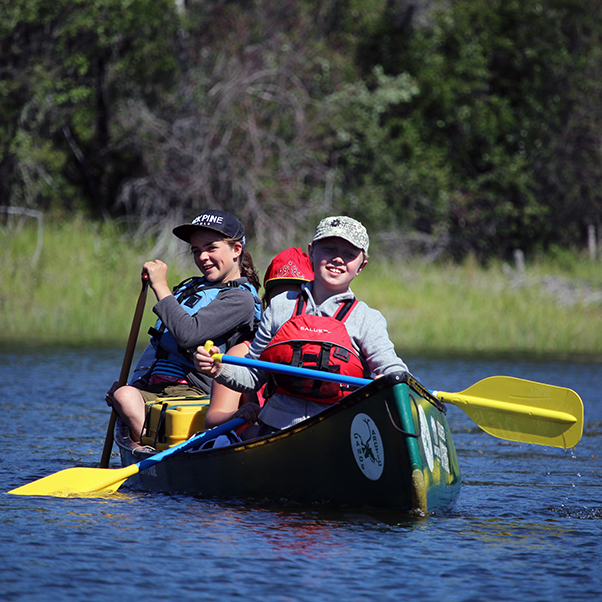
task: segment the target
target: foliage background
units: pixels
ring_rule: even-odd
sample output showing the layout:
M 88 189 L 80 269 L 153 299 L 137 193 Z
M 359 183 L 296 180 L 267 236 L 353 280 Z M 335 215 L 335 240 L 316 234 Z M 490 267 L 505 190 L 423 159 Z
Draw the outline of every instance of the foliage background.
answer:
M 158 244 L 169 245 L 169 226 L 191 218 L 204 207 L 222 207 L 240 216 L 259 248 L 271 250 L 306 241 L 317 220 L 327 214 L 348 213 L 366 222 L 376 246 L 393 257 L 416 253 L 428 258 L 475 256 L 482 263 L 511 256 L 517 248 L 532 256 L 555 247 L 583 246 L 592 226 L 600 233 L 602 161 L 601 53 L 602 3 L 596 0 L 355 0 L 0 0 L 0 204 L 71 216 L 81 211 L 94 219 L 123 221 L 131 235 L 156 234 Z
M 362 300 L 381 311 L 387 319 L 389 333 L 402 359 L 417 354 L 475 355 L 526 354 L 532 357 L 602 360 L 602 273 L 597 262 L 589 261 L 581 255 L 556 248 L 545 257 L 529 263 L 523 272 L 506 262 L 494 260 L 482 267 L 472 255 L 460 262 L 433 262 L 417 257 L 412 260 L 373 259 L 353 283 L 353 292 Z M 45 220 L 40 230 L 29 216 L 10 216 L 9 227 L 0 230 L 0 347 L 36 346 L 52 354 L 53 345 L 88 346 L 113 345 L 121 347 L 126 344 L 141 287 L 140 274 L 143 261 L 155 257 L 154 242 L 149 236 L 133 241 L 130 235 L 112 221 L 101 223 L 80 217 L 60 223 Z M 169 265 L 168 280 L 171 286 L 197 272 L 187 245 L 182 241 L 172 254 L 162 255 Z M 148 342 L 148 330 L 158 318 L 151 310 L 157 299 L 149 290 L 142 327 L 138 339 L 141 346 Z M 272 256 L 251 247 L 256 268 L 263 274 Z

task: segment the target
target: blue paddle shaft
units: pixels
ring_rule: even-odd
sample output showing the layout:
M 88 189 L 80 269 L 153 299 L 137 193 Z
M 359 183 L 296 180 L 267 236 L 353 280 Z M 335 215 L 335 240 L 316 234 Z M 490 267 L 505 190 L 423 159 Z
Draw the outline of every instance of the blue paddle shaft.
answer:
M 160 462 L 167 457 L 177 454 L 196 446 L 204 439 L 210 439 L 216 437 L 241 426 L 247 422 L 244 418 L 235 418 L 225 423 L 217 426 L 212 429 L 205 431 L 194 436 L 188 440 L 167 449 L 148 458 L 143 460 L 137 464 L 140 472 Z
M 298 376 L 360 387 L 372 382 L 372 380 L 305 368 L 298 367 L 235 356 L 223 355 L 217 357 L 221 362 L 245 367 L 261 369 L 271 372 L 281 373 L 294 376 Z M 139 471 L 145 470 L 171 456 L 197 446 L 203 439 L 211 439 L 241 426 L 247 422 L 242 418 L 236 418 L 223 424 L 198 434 L 188 440 L 167 449 L 137 463 Z
M 350 385 L 360 387 L 373 382 L 369 379 L 346 376 L 334 373 L 269 362 L 236 356 L 222 355 L 217 357 L 223 362 L 244 367 L 262 369 L 266 371 L 279 373 Z M 216 437 L 241 426 L 247 422 L 242 418 L 237 418 L 194 436 L 190 439 L 141 461 L 137 465 L 140 471 L 150 468 L 166 458 L 197 446 L 202 440 Z
M 303 377 L 361 387 L 372 382 L 372 380 L 368 379 L 348 376 L 335 373 L 275 363 L 224 354 L 215 356 L 221 362 L 244 367 L 260 369 L 270 372 L 286 374 L 287 375 Z

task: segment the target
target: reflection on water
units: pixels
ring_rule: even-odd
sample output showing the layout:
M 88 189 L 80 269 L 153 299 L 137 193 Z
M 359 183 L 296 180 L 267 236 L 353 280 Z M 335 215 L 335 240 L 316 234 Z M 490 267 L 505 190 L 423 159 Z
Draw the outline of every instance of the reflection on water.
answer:
M 506 545 L 513 542 L 523 544 L 527 547 L 534 548 L 538 546 L 547 546 L 550 538 L 564 537 L 575 531 L 573 527 L 549 523 L 541 523 L 525 521 L 509 520 L 502 518 L 493 518 L 482 520 L 477 518 L 470 522 L 470 528 L 464 534 L 494 545 Z
M 464 477 L 459 501 L 450 513 L 425 517 L 347 509 L 282 507 L 131 492 L 124 486 L 117 494 L 101 498 L 36 498 L 0 495 L 0 567 L 3 580 L 2 600 L 111 600 L 144 596 L 157 599 L 200 600 L 243 598 L 247 600 L 392 600 L 410 596 L 422 600 L 596 600 L 602 598 L 600 520 L 602 516 L 601 440 L 602 406 L 599 364 L 588 363 L 514 361 L 509 359 L 404 358 L 428 388 L 460 392 L 484 377 L 500 373 L 576 389 L 585 404 L 585 435 L 574 451 L 507 442 L 484 434 L 460 409 L 449 407 L 448 416 Z M 103 395 L 118 374 L 124 352 L 119 349 L 42 350 L 0 351 L 0 402 L 4 418 L 0 436 L 0 488 L 2 492 L 73 465 L 98 466 L 109 416 Z

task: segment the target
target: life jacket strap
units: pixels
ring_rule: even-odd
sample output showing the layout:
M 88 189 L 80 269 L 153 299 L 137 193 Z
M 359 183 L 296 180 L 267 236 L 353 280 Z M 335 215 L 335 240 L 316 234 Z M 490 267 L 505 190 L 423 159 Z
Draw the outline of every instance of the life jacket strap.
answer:
M 357 299 L 353 298 L 342 302 L 339 308 L 333 317 L 339 321 L 344 322 L 358 303 Z M 305 295 L 305 290 L 298 294 L 294 315 L 300 315 L 305 313 L 307 302 Z

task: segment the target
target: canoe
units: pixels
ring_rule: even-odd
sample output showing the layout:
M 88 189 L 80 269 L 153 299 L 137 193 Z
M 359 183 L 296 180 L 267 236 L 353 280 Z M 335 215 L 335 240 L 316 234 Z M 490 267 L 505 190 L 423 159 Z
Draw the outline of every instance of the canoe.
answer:
M 408 373 L 371 380 L 345 377 L 345 382 L 360 389 L 310 419 L 264 438 L 222 445 L 215 438 L 245 424 L 239 417 L 219 426 L 195 433 L 196 428 L 203 428 L 208 398 L 174 398 L 151 404 L 147 437 L 154 447 L 134 445 L 122 424 L 117 422 L 117 436 L 123 468 L 111 469 L 102 466 L 106 451 L 110 449 L 116 436 L 112 428 L 104 448 L 100 468 L 74 467 L 51 474 L 7 492 L 16 495 L 78 496 L 105 495 L 115 492 L 126 481 L 139 489 L 184 493 L 209 497 L 296 502 L 310 504 L 381 508 L 426 513 L 451 509 L 460 490 L 460 470 L 442 402 L 459 407 L 486 433 L 509 441 L 568 449 L 576 446 L 582 437 L 584 418 L 583 402 L 574 390 L 512 377 L 492 375 L 459 392 L 429 391 Z M 342 375 L 271 363 L 270 370 L 342 382 Z M 262 364 L 254 359 L 223 356 L 223 361 Z
M 315 416 L 291 427 L 265 437 L 214 448 L 183 451 L 138 472 L 127 479 L 127 487 L 139 490 L 187 494 L 209 498 L 360 508 L 376 508 L 426 513 L 447 511 L 452 507 L 460 491 L 461 477 L 455 448 L 445 413 L 445 406 L 405 373 L 377 379 L 357 390 Z M 127 435 L 127 430 L 118 420 L 114 434 L 124 468 L 153 456 L 159 449 L 136 446 Z M 159 429 L 161 441 L 177 441 L 166 422 L 154 428 L 155 446 Z M 190 408 L 181 409 L 172 405 L 172 412 L 192 412 Z

